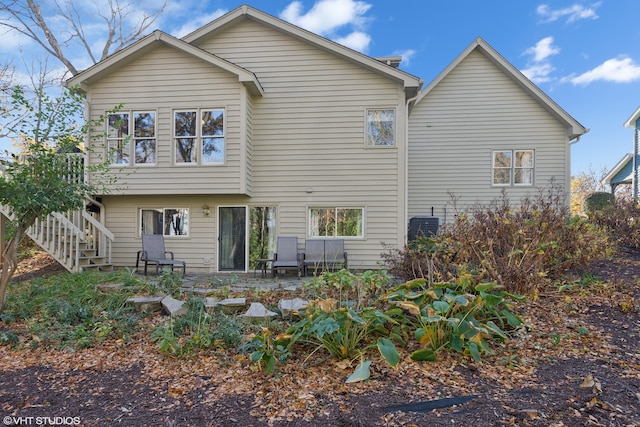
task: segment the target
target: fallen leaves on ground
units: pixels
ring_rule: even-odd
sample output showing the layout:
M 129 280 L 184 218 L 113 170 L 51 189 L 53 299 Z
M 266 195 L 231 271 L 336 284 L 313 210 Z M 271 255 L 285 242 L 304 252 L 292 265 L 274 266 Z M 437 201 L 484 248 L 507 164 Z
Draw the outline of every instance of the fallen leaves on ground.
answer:
M 105 342 L 94 348 L 75 351 L 0 347 L 0 410 L 3 414 L 22 414 L 71 408 L 73 398 L 85 414 L 104 406 L 93 418 L 84 420 L 82 425 L 107 425 L 118 422 L 144 423 L 192 420 L 188 425 L 230 425 L 311 425 L 318 420 L 342 419 L 342 425 L 452 425 L 452 421 L 477 425 L 561 426 L 578 425 L 635 425 L 640 422 L 640 387 L 639 314 L 636 307 L 640 297 L 640 259 L 625 260 L 606 270 L 613 275 L 611 287 L 592 292 L 577 290 L 564 294 L 548 293 L 535 302 L 517 303 L 517 309 L 526 325 L 479 364 L 461 355 L 440 352 L 435 363 L 412 362 L 407 351 L 395 370 L 372 354 L 370 380 L 348 384 L 344 383 L 357 364 L 337 363 L 320 353 L 311 361 L 305 359 L 305 354 L 294 354 L 286 365 L 279 365 L 275 373 L 267 376 L 250 363 L 247 355 L 231 351 L 205 351 L 188 358 L 178 359 L 161 354 L 148 338 L 148 331 L 159 319 L 148 319 L 148 327 L 127 343 L 121 341 Z M 436 409 L 429 413 L 384 412 L 386 406 L 475 394 L 479 397 L 459 407 Z M 21 378 L 19 373 L 31 369 L 38 375 L 33 379 Z M 24 332 L 24 325 L 16 323 L 5 327 Z M 628 273 L 629 266 L 634 267 L 635 275 Z M 202 416 L 203 424 L 194 419 Z

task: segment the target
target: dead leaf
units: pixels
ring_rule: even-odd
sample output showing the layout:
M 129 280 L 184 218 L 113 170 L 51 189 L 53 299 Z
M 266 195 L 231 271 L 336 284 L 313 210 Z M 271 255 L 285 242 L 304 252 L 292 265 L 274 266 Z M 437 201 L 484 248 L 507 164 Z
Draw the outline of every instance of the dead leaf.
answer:
M 590 372 L 584 379 L 582 383 L 581 383 L 579 387 L 582 388 L 590 388 L 594 386 L 595 384 L 595 382 L 592 374 Z

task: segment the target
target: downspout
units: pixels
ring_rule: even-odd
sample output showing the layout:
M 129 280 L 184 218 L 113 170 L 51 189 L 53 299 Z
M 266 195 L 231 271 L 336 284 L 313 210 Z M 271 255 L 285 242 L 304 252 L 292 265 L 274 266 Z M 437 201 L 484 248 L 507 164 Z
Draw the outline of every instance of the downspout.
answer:
M 413 97 L 406 100 L 405 107 L 405 150 L 403 154 L 404 170 L 404 209 L 403 216 L 404 216 L 403 240 L 402 247 L 407 243 L 408 223 L 408 216 L 409 190 L 408 186 L 409 181 L 408 174 L 409 174 L 408 167 L 409 134 L 409 104 L 417 99 L 420 95 L 419 89 L 415 97 Z

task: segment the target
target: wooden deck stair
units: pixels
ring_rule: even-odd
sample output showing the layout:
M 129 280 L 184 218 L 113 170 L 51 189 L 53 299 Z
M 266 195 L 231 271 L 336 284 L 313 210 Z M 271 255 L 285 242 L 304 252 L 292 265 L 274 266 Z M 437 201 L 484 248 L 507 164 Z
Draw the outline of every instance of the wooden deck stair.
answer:
M 81 210 L 64 214 L 54 213 L 43 219 L 37 219 L 35 224 L 26 232 L 32 239 L 70 272 L 78 272 L 96 269 L 102 271 L 108 271 L 113 269 L 111 261 L 111 253 L 114 236 L 96 217 L 101 218 L 102 206 L 96 200 L 90 200 L 91 204 L 100 208 L 98 213 L 90 213 L 85 210 Z M 10 213 L 4 206 L 0 205 L 0 213 L 11 219 Z
M 69 272 L 79 272 L 93 269 L 104 270 L 112 270 L 112 247 L 114 239 L 113 233 L 107 229 L 104 223 L 105 218 L 104 207 L 99 201 L 87 198 L 84 208 L 77 211 L 64 213 L 53 213 L 42 219 L 37 219 L 33 226 L 26 233 L 40 246 L 66 268 Z M 78 153 L 66 154 L 66 170 L 63 174 L 70 183 L 87 180 L 85 167 L 86 161 L 84 154 Z M 10 219 L 12 215 L 6 206 L 0 205 L 0 214 Z M 6 169 L 5 162 L 0 161 L 0 174 L 4 174 Z

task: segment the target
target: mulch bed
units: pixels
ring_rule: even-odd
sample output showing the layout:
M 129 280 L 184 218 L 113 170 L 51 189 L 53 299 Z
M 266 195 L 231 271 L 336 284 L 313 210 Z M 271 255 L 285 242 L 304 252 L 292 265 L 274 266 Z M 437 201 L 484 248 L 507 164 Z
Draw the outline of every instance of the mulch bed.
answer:
M 534 426 L 640 426 L 640 251 L 626 249 L 613 259 L 593 264 L 588 271 L 611 284 L 608 288 L 544 295 L 520 308 L 522 316 L 530 326 L 522 335 L 479 363 L 443 353 L 437 362 L 420 364 L 404 359 L 396 370 L 374 362 L 371 379 L 364 383 L 343 384 L 350 371 L 343 371 L 330 360 L 312 366 L 296 358 L 269 377 L 256 370 L 243 354 L 230 358 L 227 353 L 207 353 L 188 359 L 175 360 L 161 354 L 144 338 L 131 343 L 112 343 L 74 353 L 60 350 L 14 350 L 0 346 L 0 415 L 5 425 L 162 426 Z

